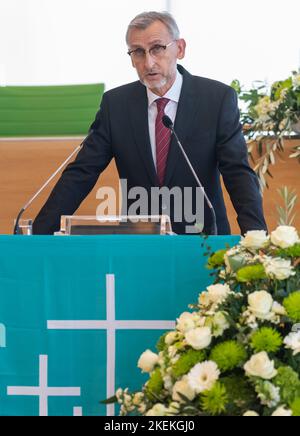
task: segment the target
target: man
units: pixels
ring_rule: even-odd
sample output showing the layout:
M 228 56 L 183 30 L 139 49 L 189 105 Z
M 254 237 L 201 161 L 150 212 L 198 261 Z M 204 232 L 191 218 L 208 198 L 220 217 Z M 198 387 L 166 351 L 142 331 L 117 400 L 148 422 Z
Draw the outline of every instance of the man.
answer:
M 233 89 L 221 83 L 190 75 L 176 60 L 184 59 L 186 44 L 180 37 L 178 27 L 172 16 L 167 13 L 150 12 L 138 15 L 129 25 L 126 38 L 131 61 L 139 77 L 139 81 L 111 90 L 105 93 L 90 134 L 75 161 L 67 167 L 34 223 L 33 230 L 34 234 L 50 234 L 59 229 L 60 215 L 72 215 L 94 186 L 99 176 L 113 158 L 115 158 L 120 178 L 127 180 L 128 188 L 143 187 L 151 197 L 151 187 L 179 188 L 183 191 L 189 186 L 194 190 L 189 205 L 194 211 L 196 206 L 196 182 L 171 133 L 163 124 L 162 118 L 165 113 L 175 124 L 175 129 L 216 212 L 218 234 L 229 234 L 230 230 L 223 198 L 220 181 L 221 173 L 237 214 L 241 231 L 266 229 L 257 177 L 249 166 L 245 141 L 240 126 L 236 95 Z M 182 234 L 189 232 L 184 213 L 180 222 L 175 219 L 175 207 L 172 203 L 170 211 L 174 232 Z M 205 233 L 211 233 L 212 217 L 209 208 L 205 204 L 203 228 Z M 159 213 L 164 213 L 165 205 L 161 200 Z

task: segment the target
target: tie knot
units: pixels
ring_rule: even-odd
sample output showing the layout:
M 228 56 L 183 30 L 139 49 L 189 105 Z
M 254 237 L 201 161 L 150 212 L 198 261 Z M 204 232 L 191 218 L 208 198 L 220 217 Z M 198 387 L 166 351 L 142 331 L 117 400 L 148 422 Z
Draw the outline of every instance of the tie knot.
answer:
M 160 98 L 156 100 L 155 101 L 157 105 L 158 112 L 162 112 L 164 111 L 166 106 L 170 100 L 166 98 Z

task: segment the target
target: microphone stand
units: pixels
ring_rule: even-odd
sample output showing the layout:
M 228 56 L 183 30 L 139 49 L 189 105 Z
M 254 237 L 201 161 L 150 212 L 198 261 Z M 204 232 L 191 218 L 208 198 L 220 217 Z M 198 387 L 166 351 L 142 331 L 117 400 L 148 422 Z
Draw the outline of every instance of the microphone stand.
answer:
M 92 132 L 90 132 L 90 133 L 84 140 L 81 144 L 76 147 L 76 148 L 71 154 L 60 166 L 50 177 L 43 185 L 34 195 L 21 209 L 16 219 L 16 220 L 13 233 L 15 235 L 19 235 L 21 234 L 19 224 L 19 222 L 23 214 L 27 209 L 40 194 L 56 176 L 72 158 L 76 153 L 78 153 L 84 144 L 85 140 L 89 137 Z
M 204 197 L 210 210 L 212 217 L 213 222 L 212 227 L 212 232 L 213 236 L 218 234 L 216 220 L 216 216 L 214 208 L 211 202 L 206 193 L 204 188 L 197 175 L 179 139 L 174 129 L 174 127 L 173 123 L 169 117 L 165 115 L 163 117 L 163 123 L 165 127 L 169 128 L 174 136 L 183 155 L 198 185 L 201 189 L 204 195 Z

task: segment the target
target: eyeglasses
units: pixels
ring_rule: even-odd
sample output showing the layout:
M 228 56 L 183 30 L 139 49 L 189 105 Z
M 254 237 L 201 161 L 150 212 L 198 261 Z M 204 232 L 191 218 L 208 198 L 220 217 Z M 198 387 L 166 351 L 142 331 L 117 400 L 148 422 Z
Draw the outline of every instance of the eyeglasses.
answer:
M 128 50 L 128 55 L 133 59 L 137 61 L 145 60 L 144 59 L 147 53 L 148 53 L 154 58 L 160 58 L 164 56 L 166 49 L 172 45 L 172 44 L 177 41 L 175 40 L 166 45 L 163 45 L 157 44 L 147 50 L 142 48 L 138 48 L 133 50 Z

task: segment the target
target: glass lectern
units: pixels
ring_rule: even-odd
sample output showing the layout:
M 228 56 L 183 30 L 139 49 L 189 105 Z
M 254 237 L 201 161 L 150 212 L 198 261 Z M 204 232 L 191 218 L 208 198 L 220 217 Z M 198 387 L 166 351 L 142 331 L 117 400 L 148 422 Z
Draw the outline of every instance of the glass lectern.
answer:
M 166 215 L 156 216 L 75 216 L 61 216 L 61 230 L 55 234 L 67 236 L 70 235 L 87 235 L 120 234 L 161 235 L 173 235 L 170 218 Z

